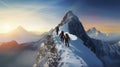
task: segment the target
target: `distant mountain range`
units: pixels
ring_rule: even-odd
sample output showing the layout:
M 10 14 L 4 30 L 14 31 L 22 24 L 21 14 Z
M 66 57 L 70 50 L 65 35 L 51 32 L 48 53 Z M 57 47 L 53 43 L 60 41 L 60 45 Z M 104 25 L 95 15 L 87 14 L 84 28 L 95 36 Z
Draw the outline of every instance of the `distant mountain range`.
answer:
M 39 40 L 40 35 L 32 34 L 34 33 L 29 32 L 22 27 L 23 26 L 18 26 L 17 28 L 5 34 L 0 34 L 0 42 L 5 42 L 13 40 L 15 40 L 19 43 L 29 42 Z
M 90 36 L 92 38 L 99 39 L 103 40 L 107 35 L 104 33 L 103 33 L 95 28 L 95 27 L 92 28 L 87 31 L 88 36 Z
M 107 34 L 102 32 L 98 30 L 94 27 L 90 29 L 86 32 L 88 36 L 92 37 L 90 38 L 98 39 L 104 41 L 120 41 L 120 34 L 118 33 L 107 33 Z
M 14 41 L 0 43 L 0 53 L 3 52 L 1 53 L 5 52 L 4 53 L 11 51 L 15 51 L 20 49 L 21 48 L 20 43 L 19 45 L 16 41 L 12 40 Z
M 14 36 L 20 36 L 18 37 L 17 41 L 18 39 L 22 42 L 23 42 L 22 40 L 22 39 L 26 40 L 27 40 L 27 41 L 23 41 L 25 42 L 24 43 L 20 43 L 14 40 L 12 40 L 8 39 L 11 41 L 4 42 L 0 42 L 0 67 L 31 67 L 35 61 L 35 58 L 37 54 L 39 46 L 44 40 L 45 35 L 47 35 L 47 33 L 42 34 L 41 36 L 32 34 L 28 32 L 22 27 L 21 26 L 16 29 L 12 31 L 15 33 L 17 33 L 13 35 L 12 32 L 9 36 L 13 39 L 12 36 L 16 35 Z M 32 40 L 32 38 L 31 38 L 31 42 L 26 42 L 28 41 L 27 39 L 28 39 L 31 37 L 32 36 L 30 35 L 38 37 L 36 39 L 36 41 Z M 26 32 L 27 37 L 29 36 L 27 35 L 31 36 L 28 38 L 27 38 L 25 39 L 24 39 L 26 36 L 25 35 Z M 21 40 L 18 38 L 21 38 L 19 37 L 22 36 L 22 38 Z M 24 35 L 25 37 L 24 37 L 21 35 Z M 18 35 L 16 34 L 18 33 Z

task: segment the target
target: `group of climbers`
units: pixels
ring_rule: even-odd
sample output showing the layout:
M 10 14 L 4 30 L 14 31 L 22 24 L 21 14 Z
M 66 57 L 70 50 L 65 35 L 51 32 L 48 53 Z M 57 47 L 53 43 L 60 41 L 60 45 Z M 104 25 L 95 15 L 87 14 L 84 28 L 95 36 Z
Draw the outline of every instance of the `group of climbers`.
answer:
M 62 32 L 59 34 L 59 36 L 62 42 L 64 42 L 67 47 L 69 47 L 69 41 L 70 39 L 68 34 L 66 32 L 64 35 L 64 31 L 60 31 Z M 59 27 L 57 25 L 56 29 L 56 33 L 58 36 L 59 31 Z

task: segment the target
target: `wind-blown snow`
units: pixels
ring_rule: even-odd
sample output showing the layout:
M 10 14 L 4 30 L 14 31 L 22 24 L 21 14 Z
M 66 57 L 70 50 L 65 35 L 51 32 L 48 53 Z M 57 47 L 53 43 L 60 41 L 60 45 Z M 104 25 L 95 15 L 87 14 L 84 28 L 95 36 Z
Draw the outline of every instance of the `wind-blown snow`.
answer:
M 71 40 L 70 41 L 70 47 L 66 47 L 64 43 L 60 41 L 59 37 L 55 34 L 55 31 L 53 34 L 54 36 L 53 37 L 56 44 L 56 48 L 58 49 L 58 54 L 60 55 L 61 59 L 58 67 L 103 67 L 102 62 L 97 58 L 95 54 L 91 52 L 88 48 L 84 46 L 82 40 L 78 38 L 74 35 L 70 34 L 67 32 L 69 35 Z

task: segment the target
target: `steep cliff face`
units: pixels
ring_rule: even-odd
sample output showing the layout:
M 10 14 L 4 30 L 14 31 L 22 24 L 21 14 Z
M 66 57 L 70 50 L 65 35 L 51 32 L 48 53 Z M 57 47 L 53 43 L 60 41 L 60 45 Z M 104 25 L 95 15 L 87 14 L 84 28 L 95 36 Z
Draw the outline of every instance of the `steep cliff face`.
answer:
M 94 53 L 96 51 L 95 46 L 91 39 L 86 33 L 83 26 L 78 17 L 74 14 L 73 13 L 72 11 L 68 11 L 63 18 L 63 19 L 60 25 L 62 26 L 66 26 L 64 25 L 68 26 L 68 32 L 71 34 L 75 35 L 81 39 L 82 39 L 84 43 L 87 47 L 91 48 L 91 49 Z
M 120 64 L 120 60 L 119 62 L 120 57 L 120 53 L 118 45 L 109 43 L 110 42 L 106 42 L 99 40 L 90 38 L 86 33 L 82 24 L 79 20 L 79 19 L 76 15 L 71 12 L 73 11 L 68 11 L 64 17 L 61 23 L 61 30 L 62 30 L 69 33 L 74 35 L 81 39 L 83 41 L 84 45 L 85 45 L 93 51 L 99 59 L 103 62 L 105 67 L 118 67 Z M 96 31 L 96 29 L 94 28 L 92 29 L 94 33 L 98 33 L 101 34 L 100 37 L 102 36 L 105 37 L 106 35 L 101 33 L 100 31 Z
M 40 45 L 38 54 L 36 60 L 35 65 L 34 63 L 33 67 L 57 67 L 58 66 L 58 62 L 60 57 L 58 55 L 56 47 L 55 48 L 56 44 L 54 42 L 52 34 L 50 34 L 46 35 L 46 36 L 43 43 Z

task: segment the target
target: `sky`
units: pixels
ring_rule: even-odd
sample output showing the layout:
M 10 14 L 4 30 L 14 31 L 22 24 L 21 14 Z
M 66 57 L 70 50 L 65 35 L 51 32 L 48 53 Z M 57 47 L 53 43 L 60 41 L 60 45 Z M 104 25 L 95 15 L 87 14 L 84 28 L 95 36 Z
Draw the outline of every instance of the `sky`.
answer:
M 0 33 L 5 33 L 14 29 L 18 27 L 18 26 L 22 26 L 23 27 L 29 31 L 40 32 L 44 32 L 48 31 L 52 28 L 53 28 L 59 23 L 60 23 L 63 17 L 68 10 L 72 10 L 74 14 L 76 14 L 79 18 L 85 28 L 85 30 L 88 30 L 90 28 L 95 27 L 99 30 L 106 33 L 115 32 L 120 33 L 120 0 L 73 0 L 75 1 L 71 0 L 0 0 Z

